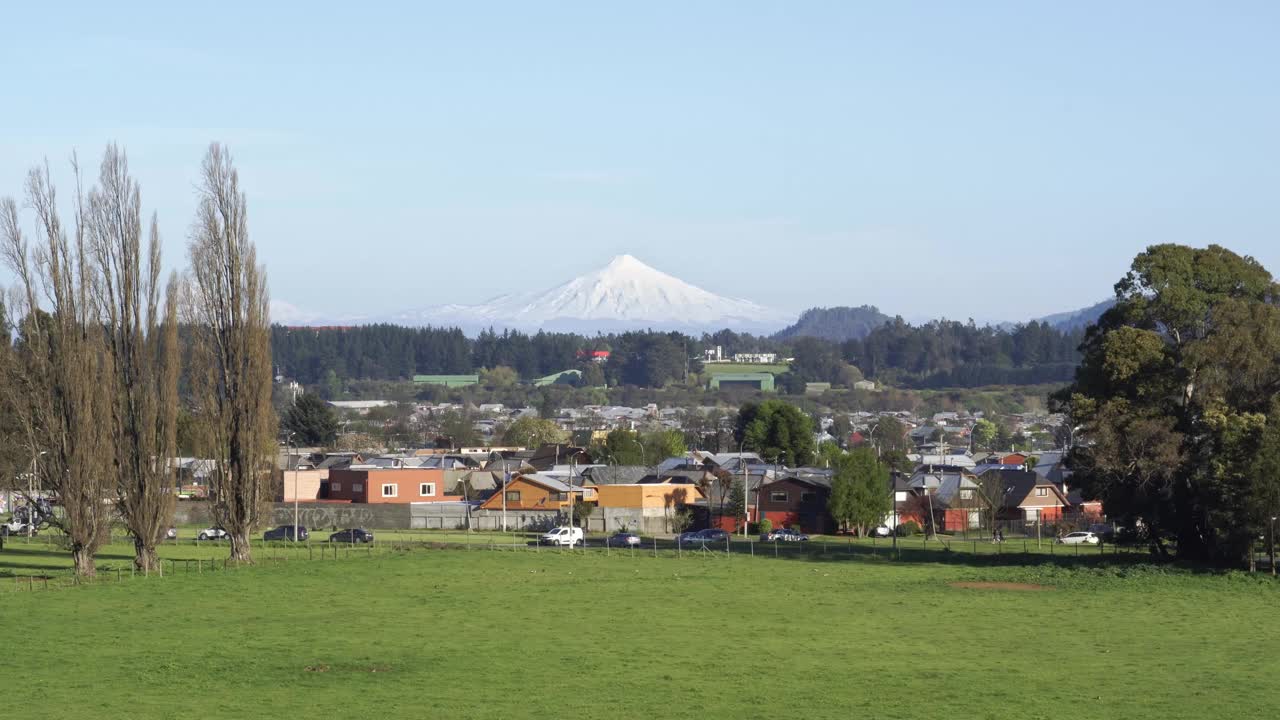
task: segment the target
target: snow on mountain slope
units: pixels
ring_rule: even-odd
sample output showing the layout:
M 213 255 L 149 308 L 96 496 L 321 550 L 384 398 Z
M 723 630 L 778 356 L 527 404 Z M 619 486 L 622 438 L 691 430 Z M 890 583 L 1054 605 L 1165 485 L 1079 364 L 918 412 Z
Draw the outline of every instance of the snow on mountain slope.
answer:
M 719 296 L 655 269 L 628 254 L 616 257 L 604 267 L 544 292 L 500 296 L 480 305 L 448 305 L 391 315 L 385 321 L 413 325 L 458 325 L 468 330 L 492 326 L 496 328 L 601 331 L 641 328 L 692 330 L 699 329 L 776 329 L 793 318 L 748 301 Z

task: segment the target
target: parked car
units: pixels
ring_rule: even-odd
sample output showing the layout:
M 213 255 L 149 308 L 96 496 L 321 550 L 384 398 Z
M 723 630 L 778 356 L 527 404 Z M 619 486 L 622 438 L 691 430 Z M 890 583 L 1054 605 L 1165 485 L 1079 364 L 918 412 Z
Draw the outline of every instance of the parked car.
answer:
M 809 541 L 809 536 L 796 530 L 788 528 L 779 528 L 761 536 L 761 540 L 767 542 L 781 541 L 790 542 L 796 542 Z
M 678 536 L 677 540 L 680 545 L 693 545 L 704 546 L 710 544 L 719 544 L 724 543 L 729 534 L 725 531 L 720 529 L 711 528 L 695 531 L 688 531 Z
M 329 542 L 336 542 L 353 544 L 358 543 L 371 543 L 374 539 L 374 534 L 362 528 L 347 528 L 329 535 Z
M 170 540 L 176 540 L 178 536 L 177 528 L 169 527 L 164 534 L 163 539 Z
M 687 531 L 678 535 L 676 539 L 679 545 L 700 543 L 701 541 L 700 531 Z
M 11 519 L 0 525 L 0 535 L 7 536 L 11 535 L 15 536 L 28 534 L 28 524 L 17 519 Z M 33 526 L 29 528 L 31 536 L 38 534 L 38 528 Z
M 1114 542 L 1117 530 L 1114 525 L 1107 523 L 1095 523 L 1090 526 L 1088 530 L 1096 535 L 1103 541 L 1109 543 Z
M 729 533 L 723 529 L 711 528 L 700 531 L 703 539 L 709 542 L 723 543 L 727 539 L 729 538 Z
M 1056 541 L 1061 544 L 1097 544 L 1101 541 L 1095 533 L 1086 531 L 1071 532 Z
M 614 534 L 608 538 L 607 543 L 610 547 L 636 547 L 641 545 L 642 541 L 640 537 L 634 533 L 623 531 Z
M 215 526 L 200 531 L 197 536 L 198 540 L 205 541 L 227 539 L 229 535 L 223 528 Z
M 263 537 L 264 541 L 304 541 L 308 539 L 309 533 L 306 527 L 298 525 L 296 529 L 297 537 L 295 538 L 295 525 L 283 525 L 275 528 L 264 533 Z
M 871 534 L 874 537 L 889 537 L 892 535 L 892 531 L 887 525 L 881 525 L 872 529 Z
M 551 529 L 539 537 L 539 543 L 546 545 L 567 546 L 571 547 L 584 542 L 585 538 L 583 530 L 578 527 L 560 526 Z

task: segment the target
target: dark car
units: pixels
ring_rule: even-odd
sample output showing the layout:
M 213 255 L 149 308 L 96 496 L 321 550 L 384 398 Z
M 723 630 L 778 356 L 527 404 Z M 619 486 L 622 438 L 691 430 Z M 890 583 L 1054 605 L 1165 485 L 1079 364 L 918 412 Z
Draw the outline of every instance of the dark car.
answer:
M 347 528 L 334 533 L 329 536 L 329 542 L 335 542 L 352 544 L 359 543 L 371 543 L 374 539 L 374 534 L 362 528 Z
M 606 544 L 610 547 L 636 547 L 641 545 L 642 540 L 638 534 L 625 531 L 621 531 L 609 537 Z
M 804 542 L 810 540 L 809 536 L 794 529 L 788 528 L 782 528 L 770 531 L 768 534 L 762 535 L 761 540 L 765 542 L 783 541 L 786 542 Z
M 263 537 L 264 541 L 294 541 L 294 525 L 283 525 L 265 532 Z M 297 535 L 296 540 L 303 541 L 308 539 L 309 533 L 306 527 L 302 526 L 297 526 Z
M 716 529 L 714 528 L 701 531 L 700 534 L 705 541 L 711 542 L 722 543 L 729 537 L 729 533 L 722 529 Z

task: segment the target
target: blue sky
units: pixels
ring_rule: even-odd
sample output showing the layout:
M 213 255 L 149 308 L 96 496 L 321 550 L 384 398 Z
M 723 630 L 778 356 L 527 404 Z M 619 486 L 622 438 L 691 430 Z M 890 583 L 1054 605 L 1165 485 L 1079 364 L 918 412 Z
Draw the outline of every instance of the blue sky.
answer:
M 26 168 L 46 157 L 58 170 L 74 148 L 92 169 L 108 140 L 125 145 L 146 206 L 159 212 L 168 263 L 181 266 L 200 156 L 210 139 L 230 145 L 249 195 L 251 228 L 275 298 L 322 314 L 371 313 L 451 302 L 477 302 L 506 291 L 549 287 L 625 253 L 713 291 L 785 309 L 868 303 L 902 316 L 1016 320 L 1083 306 L 1105 297 L 1135 253 L 1152 242 L 1221 243 L 1280 269 L 1280 95 L 1274 87 L 1280 60 L 1280 4 L 1272 2 L 684 2 L 614 3 L 18 3 L 5 8 L 5 41 L 0 46 L 0 195 L 18 195 Z

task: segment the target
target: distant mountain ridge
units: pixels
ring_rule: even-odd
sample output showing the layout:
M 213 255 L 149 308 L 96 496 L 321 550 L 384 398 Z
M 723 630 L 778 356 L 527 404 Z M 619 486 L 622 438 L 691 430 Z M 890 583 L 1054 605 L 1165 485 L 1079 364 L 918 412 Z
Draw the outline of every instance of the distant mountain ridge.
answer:
M 1047 324 L 1060 331 L 1069 332 L 1083 329 L 1096 322 L 1102 314 L 1115 305 L 1115 299 L 1109 299 L 1083 309 L 1053 314 L 1036 319 L 1036 321 Z
M 864 338 L 874 330 L 893 319 L 883 313 L 876 306 L 864 305 L 856 307 L 842 306 L 827 308 L 812 308 L 803 312 L 797 322 L 773 335 L 776 339 L 783 340 L 798 337 L 814 337 L 835 342 Z

